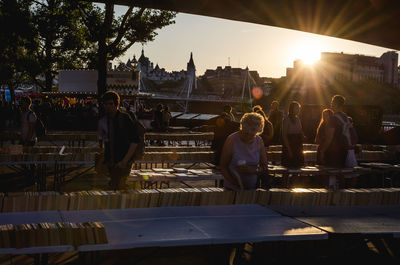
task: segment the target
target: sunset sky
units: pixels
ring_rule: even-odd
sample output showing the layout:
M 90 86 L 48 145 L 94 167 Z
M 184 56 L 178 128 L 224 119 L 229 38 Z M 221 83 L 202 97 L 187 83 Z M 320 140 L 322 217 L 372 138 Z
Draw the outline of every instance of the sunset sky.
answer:
M 342 52 L 350 54 L 359 54 L 379 57 L 382 53 L 393 50 L 387 48 L 370 45 L 357 42 L 269 26 L 234 21 L 209 17 L 179 13 L 175 19 L 176 23 L 159 30 L 155 41 L 144 44 L 144 53 L 152 62 L 169 71 L 178 71 L 185 68 L 190 56 L 190 52 L 193 52 L 193 57 L 196 67 L 196 76 L 203 75 L 206 69 L 214 69 L 218 66 L 247 67 L 251 70 L 257 70 L 262 77 L 280 77 L 286 75 L 286 68 L 292 66 L 295 59 L 299 58 L 310 63 L 318 59 L 321 52 Z M 137 43 L 123 56 L 113 62 L 115 64 L 120 60 L 125 62 L 135 54 L 137 59 L 141 55 L 142 44 Z M 121 15 L 125 7 L 117 6 L 115 10 L 117 15 Z

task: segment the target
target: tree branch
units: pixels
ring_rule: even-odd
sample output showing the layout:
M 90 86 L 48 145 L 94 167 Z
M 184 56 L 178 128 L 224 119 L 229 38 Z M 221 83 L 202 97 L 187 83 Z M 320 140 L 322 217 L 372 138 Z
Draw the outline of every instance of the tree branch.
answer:
M 131 6 L 128 10 L 124 16 L 123 21 L 122 19 L 121 25 L 118 31 L 118 35 L 114 41 L 109 45 L 109 49 L 110 51 L 116 48 L 116 47 L 120 42 L 124 36 L 127 29 L 126 21 L 133 9 L 133 6 Z M 135 15 L 132 19 L 134 21 L 141 17 L 146 8 L 141 8 Z

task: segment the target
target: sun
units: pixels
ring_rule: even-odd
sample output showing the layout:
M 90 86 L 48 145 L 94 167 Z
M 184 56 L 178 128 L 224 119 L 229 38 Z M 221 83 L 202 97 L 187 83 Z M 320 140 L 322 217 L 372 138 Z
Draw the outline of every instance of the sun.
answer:
M 303 61 L 303 63 L 311 65 L 320 59 L 321 51 L 322 53 L 322 48 L 320 44 L 318 42 L 314 41 L 304 41 L 298 43 L 293 50 L 293 55 L 294 59 L 299 59 Z

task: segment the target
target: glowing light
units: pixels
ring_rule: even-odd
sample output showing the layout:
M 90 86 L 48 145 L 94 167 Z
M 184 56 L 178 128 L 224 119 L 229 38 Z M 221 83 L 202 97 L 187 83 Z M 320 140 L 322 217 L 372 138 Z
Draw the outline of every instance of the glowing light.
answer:
M 295 228 L 287 230 L 282 233 L 285 235 L 308 235 L 312 234 L 316 235 L 320 234 L 321 235 L 326 233 L 320 230 L 310 226 L 310 227 Z
M 263 96 L 263 92 L 261 88 L 259 87 L 254 87 L 251 92 L 252 92 L 252 94 L 253 98 L 258 99 L 259 99 Z
M 295 43 L 295 47 L 293 51 L 293 56 L 294 60 L 299 59 L 303 61 L 303 63 L 311 65 L 320 59 L 320 55 L 323 50 L 322 51 L 322 46 L 316 41 L 303 41 L 296 44 Z

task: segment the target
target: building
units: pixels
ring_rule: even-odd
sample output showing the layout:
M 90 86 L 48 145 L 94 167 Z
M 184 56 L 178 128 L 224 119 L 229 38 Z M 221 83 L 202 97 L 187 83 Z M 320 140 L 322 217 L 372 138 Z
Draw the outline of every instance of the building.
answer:
M 379 57 L 368 56 L 355 54 L 334 53 L 326 52 L 321 53 L 321 59 L 312 66 L 305 65 L 299 60 L 294 61 L 293 68 L 286 68 L 286 75 L 290 83 L 292 88 L 301 90 L 319 86 L 326 86 L 340 80 L 348 80 L 354 82 L 358 82 L 364 80 L 372 80 L 378 83 L 385 83 L 395 87 L 399 87 L 398 53 L 390 51 L 383 54 Z
M 333 82 L 336 80 L 349 80 L 354 82 L 358 82 L 362 80 L 373 80 L 378 83 L 385 83 L 395 87 L 399 87 L 398 78 L 398 53 L 390 51 L 383 54 L 379 57 L 360 55 L 353 55 L 341 53 L 329 53 L 327 52 L 321 53 L 321 59 L 317 65 L 322 78 L 322 82 L 328 84 Z
M 195 67 L 192 53 L 189 61 L 187 65 L 187 70 L 176 71 L 168 72 L 164 68 L 160 68 L 158 64 L 154 65 L 149 59 L 149 58 L 144 55 L 144 50 L 142 49 L 141 55 L 137 61 L 135 55 L 125 63 L 121 63 L 117 66 L 115 66 L 114 70 L 127 71 L 132 71 L 135 66 L 138 71 L 140 71 L 141 77 L 147 79 L 151 80 L 157 83 L 161 83 L 165 81 L 174 81 L 185 80 L 188 75 L 195 77 Z
M 233 68 L 230 66 L 226 66 L 223 68 L 219 65 L 215 70 L 207 69 L 201 78 L 206 80 L 212 89 L 213 93 L 214 93 L 225 98 L 237 97 L 241 97 L 242 94 L 247 95 L 249 87 L 261 85 L 262 81 L 257 71 L 251 71 L 247 68 L 244 69 L 240 68 Z

